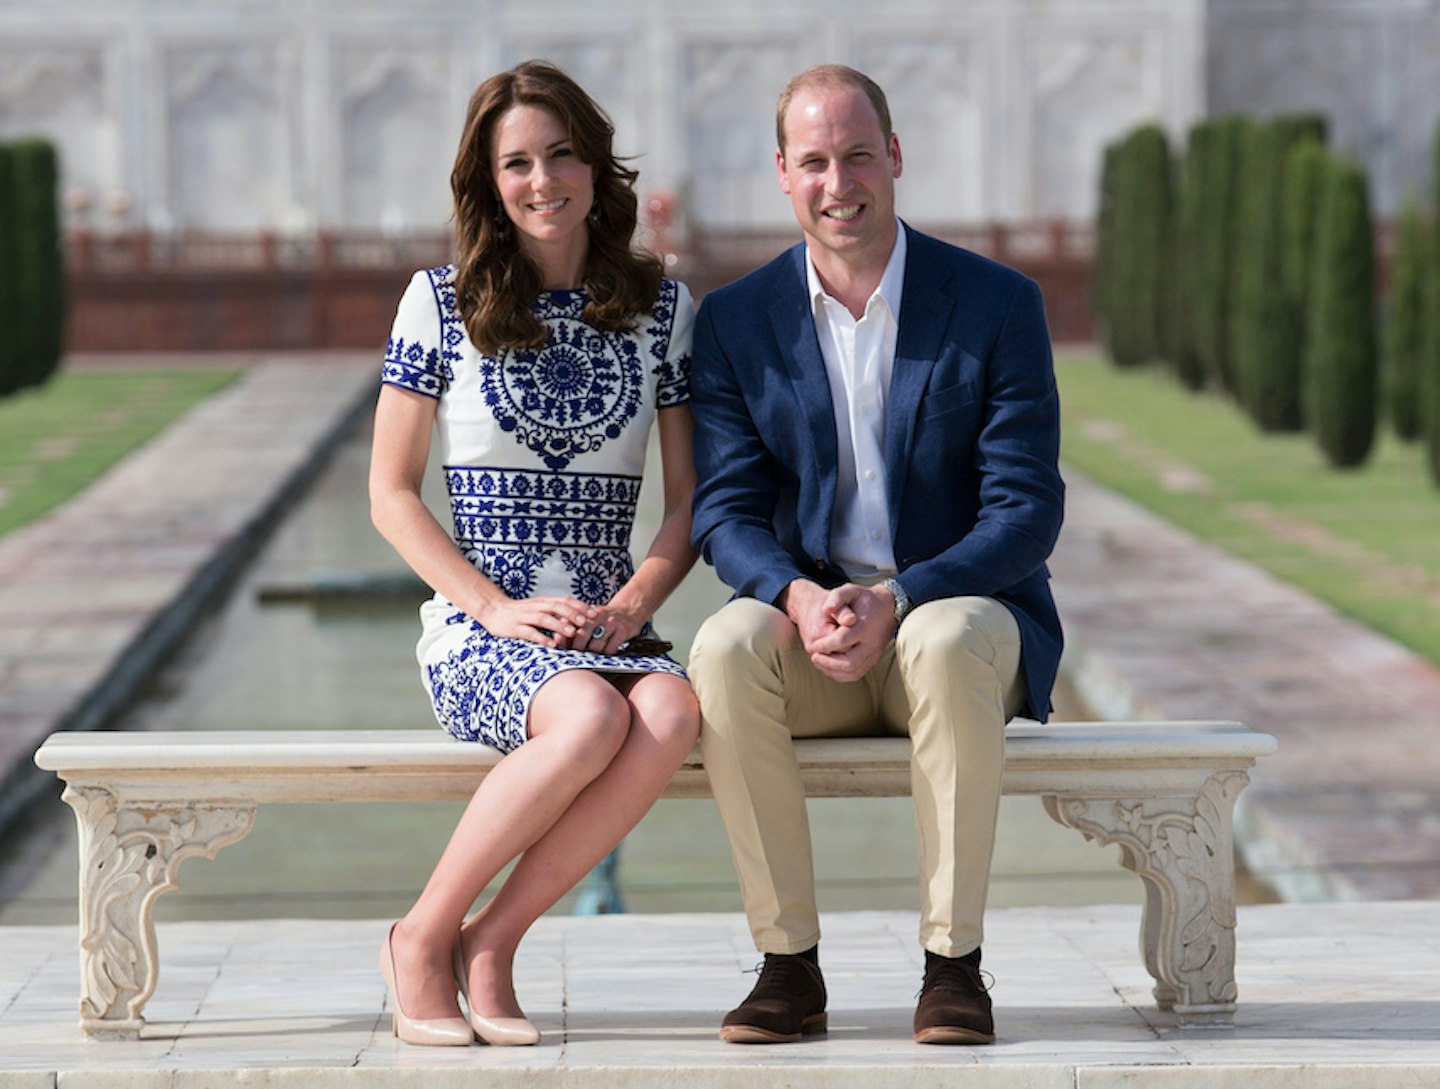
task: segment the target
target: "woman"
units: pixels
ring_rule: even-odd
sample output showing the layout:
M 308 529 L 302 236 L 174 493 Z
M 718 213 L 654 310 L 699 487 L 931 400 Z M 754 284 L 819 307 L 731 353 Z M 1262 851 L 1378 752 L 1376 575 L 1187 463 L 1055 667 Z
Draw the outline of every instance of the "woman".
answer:
M 655 637 L 649 618 L 695 561 L 688 542 L 694 477 L 687 387 L 693 304 L 683 285 L 662 279 L 657 259 L 630 249 L 637 216 L 635 177 L 612 154 L 613 129 L 604 114 L 570 78 L 550 64 L 528 62 L 485 81 L 473 95 L 452 177 L 459 260 L 452 266 L 416 273 L 399 304 L 376 410 L 370 492 L 374 525 L 436 593 L 422 608 L 423 631 L 417 652 L 440 724 L 459 739 L 483 742 L 507 753 L 478 788 L 417 902 L 390 932 L 380 952 L 398 1037 L 413 1044 L 466 1045 L 474 1035 L 491 1044 L 534 1044 L 540 1036 L 516 1004 L 512 962 L 526 929 L 632 830 L 695 743 L 700 718 L 684 672 Z M 665 517 L 642 563 L 634 567 L 628 547 L 651 421 L 658 421 Z M 439 438 L 454 521 L 453 539 L 422 504 L 420 489 L 433 427 Z M 486 885 L 517 855 L 520 859 L 498 893 L 472 918 L 464 916 Z M 457 1002 L 457 985 L 469 1010 L 468 1025 Z

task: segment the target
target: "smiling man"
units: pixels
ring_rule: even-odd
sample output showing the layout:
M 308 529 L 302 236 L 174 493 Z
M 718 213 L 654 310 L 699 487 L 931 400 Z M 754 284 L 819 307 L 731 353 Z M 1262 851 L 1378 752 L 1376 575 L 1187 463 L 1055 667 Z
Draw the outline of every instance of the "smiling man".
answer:
M 895 183 L 902 173 L 901 151 L 882 89 L 854 69 L 829 64 L 795 76 L 778 100 L 776 163 L 805 240 L 761 269 L 706 297 L 697 320 L 691 381 L 699 478 L 693 520 L 695 545 L 737 595 L 698 632 L 688 666 L 701 703 L 703 759 L 728 833 L 752 933 L 765 962 L 753 991 L 722 1023 L 721 1039 L 737 1043 L 789 1042 L 828 1028 L 809 828 L 792 738 L 896 733 L 910 737 L 921 890 L 920 940 L 926 963 L 912 1033 L 920 1043 L 977 1044 L 995 1039 L 991 1004 L 979 971 L 983 918 L 1003 765 L 1004 726 L 1016 714 L 1046 718 L 1062 637 L 1044 566 L 1062 522 L 1063 485 L 1058 472 L 1059 409 L 1041 296 L 1036 284 L 1011 269 L 914 231 L 895 217 Z

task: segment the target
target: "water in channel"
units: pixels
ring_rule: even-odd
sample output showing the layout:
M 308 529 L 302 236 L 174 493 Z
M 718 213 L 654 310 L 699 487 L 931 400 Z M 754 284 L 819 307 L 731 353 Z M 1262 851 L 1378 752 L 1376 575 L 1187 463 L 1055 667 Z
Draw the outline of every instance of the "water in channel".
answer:
M 367 421 L 347 439 L 308 495 L 295 507 L 213 613 L 116 726 L 129 730 L 437 728 L 422 690 L 412 648 L 419 631 L 416 609 L 427 593 L 369 523 L 366 487 L 370 435 Z M 191 859 L 180 867 L 181 887 L 156 901 L 156 920 L 275 917 L 388 918 L 403 913 L 421 886 L 460 814 L 459 803 L 262 805 L 253 833 L 212 860 Z M 624 908 L 638 912 L 739 911 L 740 900 L 726 841 L 712 801 L 660 801 L 621 848 L 619 875 Z M 814 799 L 810 801 L 821 910 L 916 909 L 918 892 L 910 801 L 903 799 Z M 1101 849 L 1047 820 L 1036 798 L 1005 798 L 990 895 L 991 906 L 1141 901 L 1141 883 L 1119 867 L 1116 848 Z M 75 922 L 76 832 L 56 787 L 55 800 L 38 805 L 32 820 L 0 848 L 0 924 Z M 710 570 L 700 563 L 656 620 L 682 662 L 699 623 L 729 596 Z M 643 552 L 658 520 L 658 465 L 648 475 L 633 545 Z M 433 472 L 426 499 L 443 513 L 444 485 Z M 576 892 L 554 910 L 573 911 Z M 1078 718 L 1075 706 L 1060 707 L 1061 714 Z

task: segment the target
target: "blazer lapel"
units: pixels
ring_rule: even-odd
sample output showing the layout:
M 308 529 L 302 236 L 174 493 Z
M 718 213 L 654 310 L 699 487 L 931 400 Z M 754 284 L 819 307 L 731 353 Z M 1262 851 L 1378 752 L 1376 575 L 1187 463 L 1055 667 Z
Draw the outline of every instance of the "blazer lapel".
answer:
M 829 524 L 834 505 L 838 454 L 833 403 L 824 359 L 820 351 L 814 317 L 806 291 L 804 248 L 802 243 L 791 251 L 795 256 L 790 273 L 779 287 L 769 309 L 773 331 L 788 372 L 810 440 L 809 448 L 813 451 L 820 490 L 820 513 L 823 519 L 822 540 L 828 540 Z
M 886 411 L 885 460 L 887 468 L 888 504 L 892 538 L 897 531 L 906 474 L 901 468 L 909 462 L 920 403 L 934 366 L 942 350 L 956 300 L 944 290 L 950 274 L 943 264 L 930 259 L 926 238 L 907 228 L 907 254 L 895 359 Z M 892 466 L 902 471 L 888 471 Z

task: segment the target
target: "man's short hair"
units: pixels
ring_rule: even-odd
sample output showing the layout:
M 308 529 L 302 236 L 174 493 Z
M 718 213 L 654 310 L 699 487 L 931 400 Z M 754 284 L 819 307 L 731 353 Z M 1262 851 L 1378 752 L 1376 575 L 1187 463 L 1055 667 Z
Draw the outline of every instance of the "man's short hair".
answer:
M 885 142 L 888 146 L 893 131 L 890 113 L 884 92 L 872 79 L 855 69 L 840 64 L 826 64 L 810 68 L 792 78 L 781 93 L 777 104 L 776 123 L 777 145 L 783 156 L 785 149 L 785 119 L 793 97 L 800 91 L 814 87 L 833 88 L 847 87 L 862 91 L 870 102 L 878 118 Z

